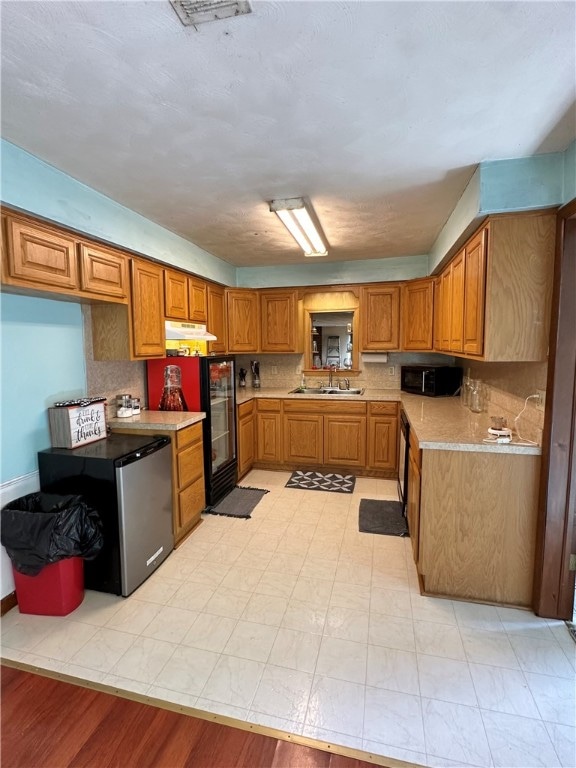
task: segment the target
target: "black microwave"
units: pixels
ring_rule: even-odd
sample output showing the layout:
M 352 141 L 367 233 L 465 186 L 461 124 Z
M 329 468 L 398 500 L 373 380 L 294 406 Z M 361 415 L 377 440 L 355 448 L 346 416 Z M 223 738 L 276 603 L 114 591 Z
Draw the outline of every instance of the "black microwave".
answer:
M 457 394 L 462 382 L 462 368 L 450 366 L 428 365 L 413 365 L 409 366 L 401 366 L 401 390 L 406 392 L 434 397 L 441 396 L 451 396 Z

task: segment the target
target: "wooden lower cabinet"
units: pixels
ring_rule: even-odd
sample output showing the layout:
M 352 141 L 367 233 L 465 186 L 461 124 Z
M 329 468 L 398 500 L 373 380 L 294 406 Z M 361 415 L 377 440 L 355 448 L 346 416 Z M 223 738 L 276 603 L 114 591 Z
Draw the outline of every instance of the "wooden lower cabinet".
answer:
M 177 545 L 201 519 L 201 514 L 206 505 L 205 494 L 202 422 L 200 422 L 176 431 L 155 430 L 154 435 L 164 435 L 170 437 L 172 449 L 172 491 L 173 513 L 173 529 L 175 545 Z M 142 435 L 143 431 L 139 429 L 112 428 L 115 433 Z
M 271 464 L 280 464 L 282 460 L 282 428 L 281 401 L 277 399 L 264 399 L 256 401 L 256 461 Z
M 537 521 L 540 456 L 504 453 L 436 450 L 422 450 L 418 556 L 418 568 L 424 593 L 475 601 L 526 607 L 531 606 Z M 410 467 L 414 474 L 408 493 L 416 483 L 416 466 L 411 462 Z
M 326 415 L 322 417 L 324 422 L 324 445 L 323 464 L 328 465 L 363 468 L 366 463 L 366 416 L 362 415 Z
M 367 466 L 371 469 L 396 472 L 398 468 L 398 404 L 394 402 L 370 402 L 368 406 L 367 441 Z
M 284 415 L 283 424 L 284 445 L 283 460 L 289 463 L 299 463 L 306 467 L 323 463 L 323 419 L 321 415 L 296 413 Z
M 249 472 L 253 465 L 255 457 L 255 425 L 254 400 L 249 400 L 251 401 L 239 404 L 237 408 L 237 442 L 238 476 L 239 479 Z

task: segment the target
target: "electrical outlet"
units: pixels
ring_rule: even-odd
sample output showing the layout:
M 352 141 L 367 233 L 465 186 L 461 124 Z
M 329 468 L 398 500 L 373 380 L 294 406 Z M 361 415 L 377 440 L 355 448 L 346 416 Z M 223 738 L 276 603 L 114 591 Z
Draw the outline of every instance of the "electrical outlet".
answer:
M 276 365 L 272 365 L 271 368 L 271 374 L 275 375 L 276 374 L 278 373 L 278 369 Z
M 536 409 L 542 411 L 546 410 L 545 409 L 546 391 L 537 389 L 536 394 L 540 397 L 536 402 Z
M 395 374 L 395 366 L 389 366 L 388 370 L 388 374 L 391 376 L 394 376 Z

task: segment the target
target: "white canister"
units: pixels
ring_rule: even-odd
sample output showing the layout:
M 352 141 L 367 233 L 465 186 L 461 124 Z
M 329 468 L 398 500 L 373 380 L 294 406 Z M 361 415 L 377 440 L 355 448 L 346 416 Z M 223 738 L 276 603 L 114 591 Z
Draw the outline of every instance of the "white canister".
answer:
M 140 398 L 136 397 L 131 399 L 131 403 L 132 411 L 132 415 L 140 415 L 141 411 L 141 403 Z
M 133 416 L 132 403 L 132 396 L 129 394 L 122 394 L 117 396 L 116 401 L 116 408 L 117 406 L 116 416 L 119 418 L 124 418 Z

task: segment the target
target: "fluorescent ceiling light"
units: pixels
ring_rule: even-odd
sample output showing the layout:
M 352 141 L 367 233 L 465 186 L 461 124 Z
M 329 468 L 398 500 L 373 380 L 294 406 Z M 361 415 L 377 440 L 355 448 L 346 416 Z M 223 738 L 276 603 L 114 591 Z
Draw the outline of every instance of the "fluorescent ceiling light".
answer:
M 290 198 L 292 199 L 275 200 L 270 203 L 270 211 L 276 213 L 303 251 L 307 257 L 318 257 L 327 255 L 327 248 L 318 224 L 314 222 L 303 198 Z

